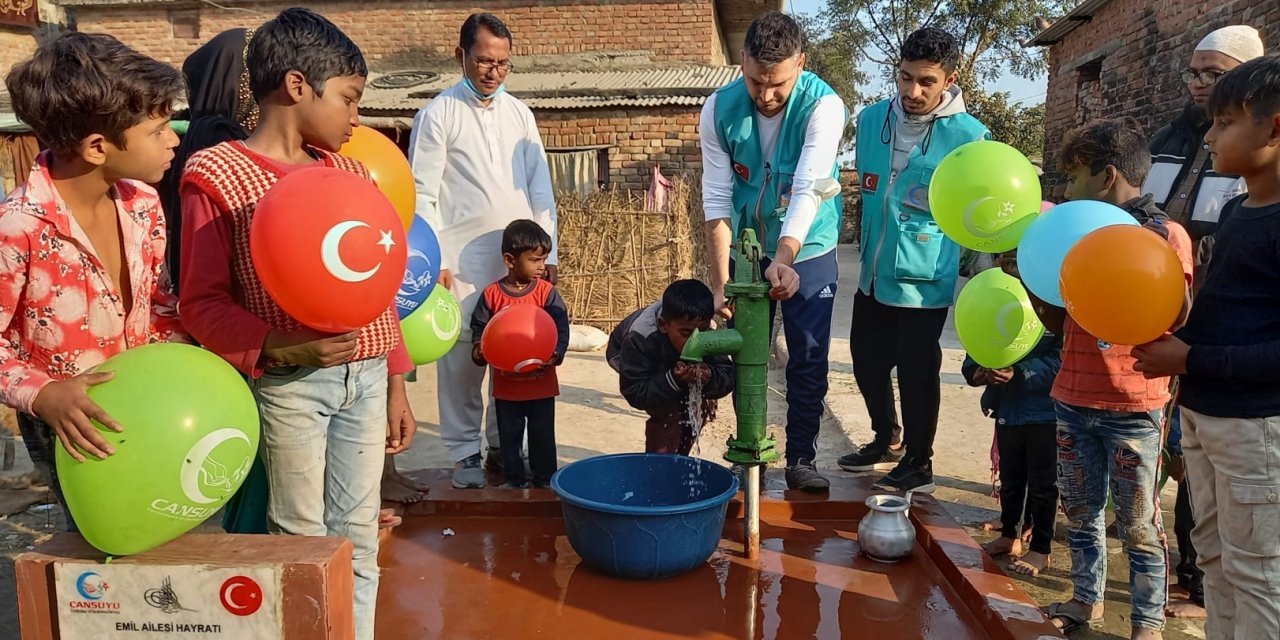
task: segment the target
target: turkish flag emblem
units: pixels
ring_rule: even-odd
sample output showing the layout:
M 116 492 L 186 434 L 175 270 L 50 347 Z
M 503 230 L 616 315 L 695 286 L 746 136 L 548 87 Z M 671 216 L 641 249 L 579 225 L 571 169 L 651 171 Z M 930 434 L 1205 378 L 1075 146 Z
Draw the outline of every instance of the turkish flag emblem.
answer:
M 865 173 L 862 178 L 861 185 L 861 189 L 872 192 L 877 191 L 880 177 L 875 173 Z
M 220 601 L 225 610 L 237 616 L 249 616 L 259 610 L 263 603 L 263 593 L 260 585 L 250 578 L 243 576 L 235 576 L 225 581 L 220 590 Z
M 750 171 L 746 166 L 740 163 L 734 162 L 731 167 L 735 173 L 744 180 L 749 181 L 750 179 Z
M 316 167 L 294 171 L 281 178 L 260 201 L 255 211 L 250 234 L 250 250 L 255 270 L 264 287 L 280 307 L 299 322 L 320 331 L 339 334 L 368 325 L 390 307 L 404 278 L 407 255 L 407 243 L 403 225 L 393 205 L 374 184 L 357 175 L 336 168 Z

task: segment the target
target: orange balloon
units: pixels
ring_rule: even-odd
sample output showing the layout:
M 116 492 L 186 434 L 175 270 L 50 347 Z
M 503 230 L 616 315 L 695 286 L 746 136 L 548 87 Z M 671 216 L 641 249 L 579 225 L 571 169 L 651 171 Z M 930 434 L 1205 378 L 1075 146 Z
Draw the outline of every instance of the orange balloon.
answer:
M 1060 271 L 1060 288 L 1068 313 L 1088 333 L 1104 341 L 1122 345 L 1139 345 L 1155 340 L 1168 331 L 1178 317 L 1184 301 L 1186 281 L 1181 261 L 1168 243 L 1153 231 L 1137 226 L 1118 225 L 1101 228 L 1086 235 L 1067 254 Z
M 393 141 L 370 127 L 359 125 L 354 130 L 350 140 L 339 149 L 339 153 L 360 161 L 366 166 L 378 187 L 393 204 L 406 231 L 412 223 L 415 213 L 416 192 L 411 169 L 405 155 Z

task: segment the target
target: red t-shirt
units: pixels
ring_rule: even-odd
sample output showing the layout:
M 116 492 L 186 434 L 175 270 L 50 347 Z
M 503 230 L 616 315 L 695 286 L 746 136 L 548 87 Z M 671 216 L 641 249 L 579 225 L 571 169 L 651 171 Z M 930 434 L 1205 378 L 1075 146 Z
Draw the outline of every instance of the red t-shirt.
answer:
M 554 353 L 555 357 L 562 357 L 567 347 L 569 333 L 567 310 L 564 300 L 549 281 L 538 279 L 522 291 L 509 290 L 501 281 L 490 284 L 482 293 L 473 313 L 471 327 L 474 344 L 480 342 L 485 328 L 493 315 L 510 306 L 517 304 L 535 304 L 547 311 L 557 325 L 557 345 Z M 558 380 L 555 367 L 549 367 L 538 373 L 514 373 L 491 367 L 494 398 L 511 401 L 524 401 L 551 398 L 559 395 Z

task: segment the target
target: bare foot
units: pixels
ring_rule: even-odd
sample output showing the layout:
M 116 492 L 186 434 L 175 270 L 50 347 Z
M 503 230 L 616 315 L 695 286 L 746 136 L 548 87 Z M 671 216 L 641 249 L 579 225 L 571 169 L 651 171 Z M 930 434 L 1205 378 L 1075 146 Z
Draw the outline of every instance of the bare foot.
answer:
M 1001 519 L 997 517 L 984 522 L 980 526 L 981 530 L 985 532 L 1000 531 L 1003 526 Z
M 993 557 L 997 557 L 1003 555 L 1011 555 L 1016 556 L 1021 553 L 1021 540 L 1014 538 L 1001 537 L 981 545 L 984 550 Z
M 409 477 L 393 470 L 389 478 L 384 478 L 384 482 L 388 479 L 396 483 L 418 492 L 426 494 L 430 488 L 426 485 L 415 481 Z
M 1162 640 L 1163 636 L 1162 631 L 1144 628 L 1136 627 L 1132 629 L 1131 640 Z
M 1171 597 L 1165 609 L 1166 616 L 1171 618 L 1192 619 L 1207 619 L 1207 613 L 1205 608 L 1188 599 Z
M 1010 569 L 1014 572 L 1022 575 L 1035 576 L 1048 567 L 1050 563 L 1049 556 L 1038 552 L 1030 551 L 1010 565 Z
M 392 480 L 384 478 L 381 491 L 381 499 L 385 502 L 393 502 L 406 505 L 415 503 L 423 500 L 427 497 L 425 492 L 415 490 Z

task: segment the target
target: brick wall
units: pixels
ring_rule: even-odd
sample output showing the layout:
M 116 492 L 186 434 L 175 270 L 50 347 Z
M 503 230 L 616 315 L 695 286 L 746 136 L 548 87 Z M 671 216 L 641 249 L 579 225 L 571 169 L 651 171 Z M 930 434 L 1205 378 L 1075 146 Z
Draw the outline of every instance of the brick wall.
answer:
M 535 114 L 545 146 L 559 148 L 601 145 L 615 145 L 609 152 L 611 182 L 623 188 L 644 189 L 648 187 L 653 164 L 658 164 L 665 175 L 672 176 L 701 170 L 701 159 L 697 131 L 700 107 L 666 107 L 660 108 L 580 112 L 564 111 L 540 111 Z
M 1046 99 L 1046 175 L 1051 183 L 1063 182 L 1057 167 L 1057 150 L 1066 131 L 1092 117 L 1132 116 L 1140 119 L 1148 136 L 1175 117 L 1190 99 L 1178 75 L 1187 65 L 1195 45 L 1210 31 L 1231 24 L 1248 24 L 1260 29 L 1269 52 L 1280 48 L 1280 2 L 1273 0 L 1114 0 L 1103 7 L 1089 22 L 1077 28 L 1049 50 L 1050 79 Z
M 11 66 L 30 57 L 34 52 L 37 44 L 34 32 L 30 29 L 0 25 L 0 76 L 6 75 Z
M 724 61 L 723 51 L 716 36 L 713 0 L 564 0 L 534 3 L 527 0 L 493 0 L 482 7 L 502 18 L 513 31 L 516 55 L 559 54 L 606 50 L 650 50 L 653 61 L 713 63 Z M 374 2 L 313 0 L 304 4 L 330 18 L 358 43 L 374 70 L 404 69 L 425 60 L 452 58 L 460 25 L 479 5 L 462 1 L 393 0 Z M 204 5 L 175 9 L 147 4 L 110 7 L 87 6 L 75 8 L 76 25 L 79 31 L 110 33 L 157 59 L 177 64 L 202 43 L 223 30 L 260 24 L 281 10 L 301 3 L 289 1 L 245 4 L 253 13 Z M 174 37 L 170 17 L 174 11 L 185 14 L 199 13 L 199 32 L 196 38 Z

